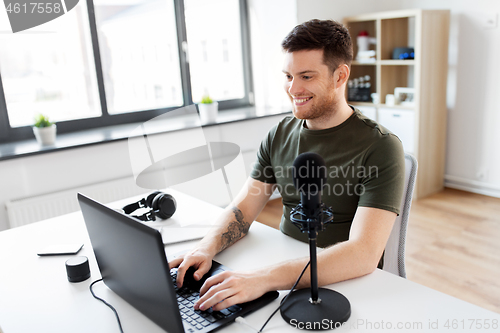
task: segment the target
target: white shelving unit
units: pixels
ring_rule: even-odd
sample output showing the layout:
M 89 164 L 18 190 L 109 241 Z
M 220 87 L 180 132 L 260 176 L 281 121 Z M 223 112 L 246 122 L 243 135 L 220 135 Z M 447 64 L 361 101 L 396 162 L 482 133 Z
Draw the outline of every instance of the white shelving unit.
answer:
M 376 37 L 376 45 L 372 46 L 376 54 L 375 61 L 368 63 L 352 61 L 350 79 L 369 75 L 371 79 L 371 93 L 377 93 L 379 97 L 379 104 L 349 101 L 349 103 L 357 107 L 369 117 L 377 121 L 400 137 L 406 152 L 412 153 L 417 159 L 419 166 L 414 197 L 421 198 L 441 190 L 444 184 L 444 174 L 447 112 L 446 105 L 446 91 L 448 60 L 448 47 L 450 10 L 427 10 L 416 9 L 408 10 L 374 13 L 344 18 L 343 22 L 350 32 L 353 42 L 355 58 L 358 51 L 356 40 L 361 31 L 367 31 L 370 37 Z M 393 94 L 396 87 L 414 88 L 414 105 L 386 105 L 386 94 Z M 414 60 L 396 60 L 391 58 L 395 47 L 414 47 Z

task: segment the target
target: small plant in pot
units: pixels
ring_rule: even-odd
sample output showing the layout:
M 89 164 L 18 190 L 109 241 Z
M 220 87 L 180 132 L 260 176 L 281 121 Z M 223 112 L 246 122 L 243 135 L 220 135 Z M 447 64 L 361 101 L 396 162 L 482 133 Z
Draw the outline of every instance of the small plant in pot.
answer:
M 217 118 L 218 108 L 218 103 L 217 101 L 213 101 L 211 97 L 209 95 L 205 95 L 202 99 L 198 106 L 199 111 L 202 124 L 203 123 L 211 123 L 215 122 Z
M 35 118 L 35 121 L 33 127 L 33 131 L 36 139 L 39 144 L 43 146 L 50 145 L 55 145 L 56 133 L 57 129 L 56 124 L 50 121 L 48 117 L 42 114 L 38 114 Z

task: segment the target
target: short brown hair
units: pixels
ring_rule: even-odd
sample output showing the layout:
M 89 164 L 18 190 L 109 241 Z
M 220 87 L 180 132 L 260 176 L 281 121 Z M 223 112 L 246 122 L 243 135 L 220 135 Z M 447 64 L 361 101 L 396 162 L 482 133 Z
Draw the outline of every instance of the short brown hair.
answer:
M 347 29 L 341 24 L 332 20 L 324 20 L 312 19 L 297 26 L 286 36 L 281 45 L 286 52 L 292 52 L 304 50 L 313 50 L 322 49 L 324 52 L 323 59 L 324 63 L 328 66 L 332 73 L 340 64 L 344 63 L 350 66 L 353 58 L 353 50 L 351 37 Z

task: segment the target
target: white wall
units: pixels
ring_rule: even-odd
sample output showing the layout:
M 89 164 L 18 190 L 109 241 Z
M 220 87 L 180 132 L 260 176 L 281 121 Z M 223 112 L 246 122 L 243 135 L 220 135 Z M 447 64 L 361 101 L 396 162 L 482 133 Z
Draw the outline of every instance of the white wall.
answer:
M 4 203 L 8 200 L 35 196 L 102 182 L 132 175 L 128 158 L 127 141 L 118 142 L 72 149 L 59 152 L 48 153 L 21 158 L 17 158 L 0 162 L 0 230 L 8 229 L 7 213 Z
M 451 13 L 447 99 L 448 117 L 446 164 L 446 185 L 489 195 L 500 197 L 500 131 L 495 128 L 500 120 L 500 105 L 498 101 L 500 89 L 500 67 L 499 63 L 500 47 L 500 29 L 499 25 L 500 1 L 490 0 L 463 1 L 457 0 L 389 0 L 383 1 L 361 0 L 297 0 L 298 21 L 302 22 L 313 18 L 342 20 L 343 17 L 372 12 L 415 8 L 430 9 L 449 9 Z M 486 20 L 496 17 L 497 21 L 497 28 L 485 28 Z
M 312 19 L 332 19 L 341 22 L 344 17 L 367 13 L 392 10 L 401 9 L 401 1 L 397 0 L 378 0 L 374 1 L 368 0 L 351 0 L 347 1 L 337 0 L 297 0 L 297 4 L 298 22 L 300 23 Z

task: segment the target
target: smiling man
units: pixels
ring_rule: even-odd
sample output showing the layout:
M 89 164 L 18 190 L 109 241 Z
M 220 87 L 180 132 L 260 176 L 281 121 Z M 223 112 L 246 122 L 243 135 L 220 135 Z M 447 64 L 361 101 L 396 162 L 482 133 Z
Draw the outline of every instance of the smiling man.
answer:
M 344 100 L 345 86 L 349 73 L 349 66 L 345 63 L 332 69 L 324 63 L 324 50 L 301 50 L 295 51 L 287 52 L 285 56 L 285 66 L 283 70 L 286 77 L 285 85 L 285 89 L 292 103 L 294 116 L 298 119 L 304 119 L 306 127 L 312 130 L 330 128 L 340 124 L 344 121 L 353 113 L 353 109 L 350 108 Z
M 270 131 L 261 144 L 254 169 L 241 192 L 219 218 L 219 227 L 206 236 L 192 251 L 170 263 L 174 267 L 178 267 L 177 282 L 181 286 L 188 267 L 195 267 L 194 279 L 198 280 L 208 271 L 214 256 L 246 235 L 252 223 L 265 205 L 276 187 L 281 192 L 284 208 L 280 228 L 283 233 L 305 242 L 309 239 L 290 223 L 290 212 L 300 201 L 300 194 L 294 189 L 291 168 L 296 157 L 303 152 L 316 152 L 325 159 L 328 179 L 323 191 L 322 198 L 325 205 L 333 208 L 335 221 L 318 234 L 317 245 L 326 249 L 318 254 L 318 285 L 324 285 L 369 274 L 383 263 L 383 252 L 399 209 L 404 185 L 404 155 L 401 141 L 390 132 L 349 105 L 344 97 L 352 59 L 352 43 L 348 31 L 339 23 L 329 20 L 311 20 L 295 27 L 282 42 L 285 58 L 283 70 L 285 77 L 285 90 L 292 103 L 293 117 L 286 117 Z M 202 287 L 195 309 L 205 310 L 211 308 L 219 310 L 235 304 L 252 300 L 271 290 L 290 289 L 310 258 L 303 258 L 254 271 L 240 272 L 224 272 L 208 279 Z M 310 275 L 306 272 L 299 283 L 299 288 L 309 287 Z

